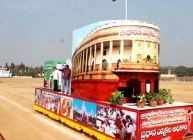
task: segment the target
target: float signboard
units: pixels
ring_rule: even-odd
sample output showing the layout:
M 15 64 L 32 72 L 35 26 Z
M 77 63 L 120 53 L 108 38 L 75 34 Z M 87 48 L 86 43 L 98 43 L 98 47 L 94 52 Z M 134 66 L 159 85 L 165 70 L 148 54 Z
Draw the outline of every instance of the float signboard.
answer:
M 193 107 L 191 106 L 182 106 L 184 107 L 163 108 L 159 109 L 149 110 L 139 111 L 141 112 L 139 117 L 140 127 L 140 139 L 143 140 L 152 140 L 156 139 L 165 140 L 183 140 L 193 138 L 193 122 L 192 118 L 193 114 Z
M 90 129 L 90 131 L 99 133 L 103 135 L 108 136 L 114 139 L 122 139 L 120 138 L 131 140 L 193 140 L 193 104 L 176 103 L 172 105 L 165 105 L 161 107 L 153 107 L 151 108 L 147 106 L 144 108 L 138 108 L 135 106 L 119 106 L 115 108 L 103 103 L 81 99 L 74 96 L 71 96 L 46 90 L 36 88 L 35 93 L 35 105 L 41 107 L 41 109 L 46 109 L 43 111 L 48 111 L 60 116 L 62 118 L 68 118 L 68 121 L 76 122 L 80 125 L 84 126 L 87 130 Z
M 51 61 L 46 61 L 44 64 L 44 87 L 46 87 L 48 89 L 53 89 L 54 85 L 53 84 L 53 78 L 52 80 L 51 75 L 53 71 L 53 67 L 58 67 L 59 65 L 66 64 L 66 62 L 61 60 L 53 60 Z M 61 82 L 58 82 L 58 89 L 61 89 Z

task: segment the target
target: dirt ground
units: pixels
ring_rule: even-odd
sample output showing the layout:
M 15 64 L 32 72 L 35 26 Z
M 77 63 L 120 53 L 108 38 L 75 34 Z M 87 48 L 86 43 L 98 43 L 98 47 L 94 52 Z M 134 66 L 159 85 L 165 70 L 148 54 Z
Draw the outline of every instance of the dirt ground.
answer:
M 63 139 L 68 140 L 89 140 L 93 139 L 82 133 L 74 130 L 39 113 L 35 111 L 32 107 L 34 103 L 34 97 L 35 87 L 42 87 L 43 79 L 17 79 L 11 78 L 13 79 L 0 78 L 0 132 L 6 140 L 59 140 Z
M 43 115 L 35 111 L 32 107 L 34 103 L 34 87 L 43 87 L 43 79 L 28 79 L 0 78 L 0 133 L 4 136 L 6 140 L 58 140 L 62 139 L 69 140 L 89 140 L 94 138 L 89 137 L 83 133 L 78 132 Z M 171 89 L 175 100 L 178 101 L 193 103 L 193 83 L 175 82 L 160 82 L 160 88 L 167 88 Z
M 171 89 L 171 90 L 173 94 L 174 100 L 177 101 L 184 102 L 193 103 L 193 82 L 187 82 L 171 81 L 160 81 L 160 88 L 164 88 Z

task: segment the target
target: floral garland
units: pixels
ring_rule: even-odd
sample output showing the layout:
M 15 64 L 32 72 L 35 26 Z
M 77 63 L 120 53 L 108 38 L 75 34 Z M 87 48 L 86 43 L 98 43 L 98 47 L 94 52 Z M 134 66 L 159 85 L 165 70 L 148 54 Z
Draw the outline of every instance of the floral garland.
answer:
M 75 122 L 60 116 L 49 111 L 43 108 L 36 105 L 33 105 L 33 107 L 35 110 L 44 114 L 55 120 L 59 120 L 63 123 L 64 123 L 69 126 L 73 128 L 79 130 L 77 131 L 83 130 L 83 132 L 87 133 L 91 136 L 95 136 L 98 140 L 115 140 L 111 138 L 98 132 L 86 127 L 81 125 L 77 123 L 75 123 Z

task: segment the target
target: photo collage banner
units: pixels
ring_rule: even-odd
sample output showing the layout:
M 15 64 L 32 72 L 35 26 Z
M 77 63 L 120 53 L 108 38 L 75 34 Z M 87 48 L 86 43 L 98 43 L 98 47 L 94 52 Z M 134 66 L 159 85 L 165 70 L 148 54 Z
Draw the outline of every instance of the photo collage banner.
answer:
M 126 138 L 131 140 L 135 140 L 136 138 L 136 123 L 137 113 L 131 111 L 118 109 L 103 105 L 74 98 L 68 97 L 64 95 L 55 94 L 51 92 L 42 90 L 36 89 L 35 96 L 35 105 L 37 105 L 50 111 L 61 116 L 69 118 L 80 123 L 104 133 L 110 136 L 118 138 Z

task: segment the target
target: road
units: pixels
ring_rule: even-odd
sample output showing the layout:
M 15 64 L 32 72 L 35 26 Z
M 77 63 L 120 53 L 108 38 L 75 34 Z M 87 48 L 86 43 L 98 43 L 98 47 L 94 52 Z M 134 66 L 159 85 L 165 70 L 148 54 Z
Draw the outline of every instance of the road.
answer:
M 6 140 L 58 140 L 62 139 L 69 140 L 90 140 L 94 138 L 89 137 L 83 133 L 78 132 L 64 125 L 49 118 L 48 117 L 37 112 L 32 108 L 34 101 L 34 87 L 40 86 L 41 82 L 33 79 L 29 80 L 19 79 L 21 80 L 15 79 L 0 79 L 0 133 L 4 136 Z

